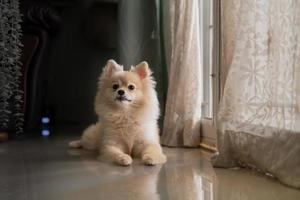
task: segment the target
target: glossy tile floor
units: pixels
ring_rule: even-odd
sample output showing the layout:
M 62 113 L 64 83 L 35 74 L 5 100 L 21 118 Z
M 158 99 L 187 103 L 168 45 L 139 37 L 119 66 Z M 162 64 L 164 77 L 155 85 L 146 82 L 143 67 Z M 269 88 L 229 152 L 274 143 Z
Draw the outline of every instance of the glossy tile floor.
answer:
M 48 139 L 31 139 L 23 141 L 13 141 L 5 143 L 0 143 L 0 200 L 82 200 L 103 199 L 107 200 L 122 199 L 140 200 L 153 199 L 167 199 L 192 200 L 197 199 L 210 200 L 214 199 L 235 200 L 300 200 L 300 191 L 285 186 L 273 179 L 259 174 L 253 171 L 243 170 L 213 169 L 209 161 L 210 153 L 196 149 L 185 149 L 163 148 L 168 157 L 168 161 L 165 165 L 151 167 L 142 165 L 138 160 L 130 167 L 122 167 L 97 161 L 95 153 L 81 150 L 68 149 L 67 144 L 75 136 L 61 136 Z

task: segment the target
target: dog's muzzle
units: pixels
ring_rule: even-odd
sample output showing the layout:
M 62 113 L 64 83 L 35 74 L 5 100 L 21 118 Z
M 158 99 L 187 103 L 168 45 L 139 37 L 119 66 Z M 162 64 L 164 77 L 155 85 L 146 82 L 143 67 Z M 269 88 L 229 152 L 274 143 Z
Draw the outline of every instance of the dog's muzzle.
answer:
M 118 96 L 114 99 L 117 101 L 122 101 L 120 102 L 125 101 L 131 102 L 131 100 L 127 98 L 128 97 L 121 95 L 123 96 Z

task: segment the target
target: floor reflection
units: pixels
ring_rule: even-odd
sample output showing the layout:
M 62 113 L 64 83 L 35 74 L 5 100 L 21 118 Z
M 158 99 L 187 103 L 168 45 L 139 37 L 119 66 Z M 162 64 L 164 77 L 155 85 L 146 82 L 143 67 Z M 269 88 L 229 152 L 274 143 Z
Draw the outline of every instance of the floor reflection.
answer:
M 233 200 L 237 199 L 250 200 L 300 200 L 300 190 L 299 190 L 285 186 L 275 179 L 264 175 L 252 170 L 242 169 L 237 170 L 231 169 L 215 169 L 216 174 L 217 178 L 217 199 L 220 200 Z
M 215 177 L 213 170 L 207 160 L 203 158 L 199 159 L 201 156 L 205 156 L 200 151 L 196 151 L 193 149 L 187 150 L 185 151 L 173 149 L 166 149 L 169 158 L 168 163 L 164 166 L 163 170 L 165 171 L 166 187 L 166 191 L 168 195 L 168 199 L 189 199 L 212 200 L 214 199 L 213 194 L 213 184 Z
M 0 199 L 50 200 L 57 199 L 69 200 L 120 199 L 124 200 L 129 199 L 154 200 L 158 199 L 183 200 L 192 200 L 196 199 L 207 200 L 300 200 L 300 190 L 293 189 L 285 186 L 274 179 L 264 176 L 253 171 L 243 170 L 215 169 L 210 165 L 210 153 L 197 149 L 187 149 L 163 148 L 169 160 L 165 165 L 151 167 L 145 166 L 136 159 L 131 167 L 118 166 L 111 163 L 99 162 L 97 158 L 97 153 L 83 150 L 71 150 L 66 146 L 71 137 L 58 137 L 50 140 L 30 140 L 23 142 L 0 143 L 0 155 L 1 159 L 0 172 Z
M 138 160 L 134 161 L 133 165 L 127 167 L 115 165 L 115 164 L 108 162 L 99 161 L 95 160 L 96 155 L 88 152 L 82 155 L 82 150 L 72 150 L 68 152 L 73 155 L 75 155 L 79 153 L 81 158 L 81 164 L 84 170 L 94 176 L 94 178 L 98 180 L 96 184 L 91 187 L 85 189 L 84 194 L 90 194 L 98 199 L 103 199 L 122 200 L 126 199 L 139 200 L 156 200 L 160 199 L 159 193 L 157 191 L 158 179 L 159 175 L 162 165 L 155 166 L 149 167 L 150 166 L 145 166 Z M 91 157 L 95 157 L 92 160 Z
M 244 169 L 228 169 L 214 168 L 211 166 L 210 159 L 211 154 L 200 150 L 196 151 L 185 149 L 178 150 L 174 149 L 166 149 L 169 160 L 162 170 L 163 172 L 161 179 L 165 179 L 166 188 L 164 192 L 167 194 L 166 199 L 189 199 L 212 200 L 295 200 L 300 200 L 300 190 L 299 190 L 285 186 L 275 179 L 264 175 L 255 171 Z

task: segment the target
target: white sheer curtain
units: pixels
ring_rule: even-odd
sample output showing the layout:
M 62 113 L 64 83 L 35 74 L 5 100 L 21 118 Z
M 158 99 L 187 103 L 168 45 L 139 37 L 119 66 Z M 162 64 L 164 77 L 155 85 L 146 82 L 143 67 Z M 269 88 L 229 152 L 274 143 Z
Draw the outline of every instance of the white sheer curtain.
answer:
M 262 170 L 272 174 L 286 184 L 300 188 L 300 58 L 300 1 L 296 0 L 227 0 L 222 2 L 222 63 L 223 76 L 227 74 L 219 115 L 218 147 L 219 153 L 213 160 L 214 166 L 232 167 L 242 163 Z
M 169 80 L 163 132 L 161 139 L 162 145 L 173 146 L 195 146 L 199 145 L 200 139 L 200 121 L 201 113 L 202 91 L 202 71 L 200 53 L 199 13 L 198 0 L 190 0 L 186 1 L 178 0 L 169 0 L 168 3 L 169 18 L 170 24 L 167 25 L 170 27 L 169 37 L 170 35 L 169 46 L 170 53 L 167 52 L 167 55 L 171 55 L 169 66 Z

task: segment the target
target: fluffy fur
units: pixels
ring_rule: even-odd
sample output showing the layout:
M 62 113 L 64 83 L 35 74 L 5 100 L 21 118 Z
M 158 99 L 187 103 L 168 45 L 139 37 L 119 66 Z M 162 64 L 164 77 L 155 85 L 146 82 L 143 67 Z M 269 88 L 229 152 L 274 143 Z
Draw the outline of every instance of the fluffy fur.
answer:
M 129 71 L 124 71 L 122 67 L 113 60 L 109 60 L 99 79 L 98 90 L 95 100 L 95 110 L 100 120 L 95 124 L 89 126 L 84 132 L 80 140 L 70 142 L 69 146 L 76 148 L 82 147 L 91 150 L 99 149 L 101 159 L 111 160 L 120 165 L 130 165 L 132 162 L 132 157 L 136 157 L 141 158 L 144 164 L 149 165 L 153 165 L 166 162 L 166 158 L 159 143 L 159 131 L 157 123 L 159 115 L 159 105 L 155 89 L 155 83 L 151 75 L 152 73 L 145 61 L 134 67 Z

